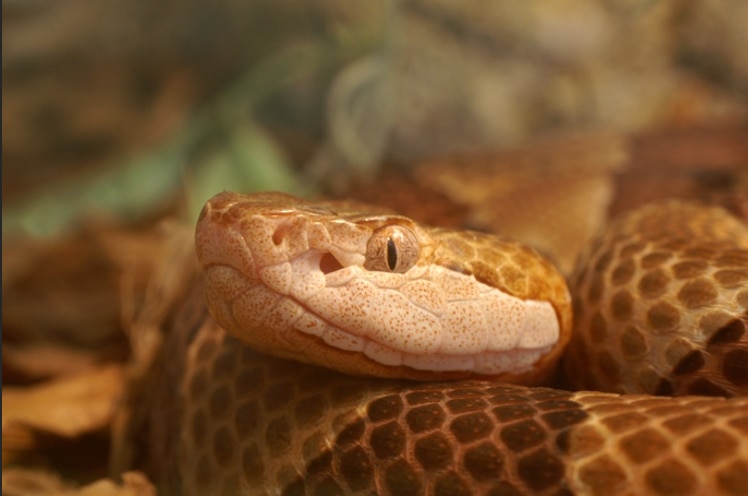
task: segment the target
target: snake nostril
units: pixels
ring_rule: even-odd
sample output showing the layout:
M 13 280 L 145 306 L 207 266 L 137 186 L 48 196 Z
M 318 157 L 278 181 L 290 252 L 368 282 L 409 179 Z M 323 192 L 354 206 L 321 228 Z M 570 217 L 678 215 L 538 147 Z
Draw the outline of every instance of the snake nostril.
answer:
M 330 253 L 325 253 L 320 260 L 320 269 L 324 274 L 328 274 L 334 272 L 343 268 L 340 262 Z
M 276 226 L 271 238 L 274 245 L 279 246 L 283 243 L 284 239 L 288 237 L 292 234 L 294 227 L 292 223 L 287 221 L 284 221 Z

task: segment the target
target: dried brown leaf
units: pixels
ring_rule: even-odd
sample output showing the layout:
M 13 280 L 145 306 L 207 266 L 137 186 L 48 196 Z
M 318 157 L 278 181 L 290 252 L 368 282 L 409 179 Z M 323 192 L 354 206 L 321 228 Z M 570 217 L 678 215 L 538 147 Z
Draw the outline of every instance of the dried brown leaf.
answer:
M 3 370 L 5 374 L 10 373 L 11 381 L 7 380 L 7 375 L 3 378 L 6 384 L 13 381 L 24 382 L 50 379 L 59 376 L 68 376 L 81 373 L 95 366 L 100 358 L 99 353 L 89 350 L 74 348 L 69 346 L 50 343 L 40 343 L 27 346 L 19 346 L 3 342 L 2 354 L 3 364 Z
M 125 378 L 122 367 L 108 364 L 68 378 L 63 378 L 27 388 L 5 387 L 2 392 L 2 422 L 3 438 L 13 433 L 14 429 L 39 429 L 66 437 L 71 437 L 103 428 L 108 425 L 111 420 L 114 407 L 122 392 Z M 4 442 L 3 451 L 7 450 Z
M 127 472 L 122 475 L 122 483 L 118 484 L 108 479 L 102 479 L 82 487 L 78 488 L 64 482 L 56 475 L 45 471 L 21 469 L 8 469 L 3 471 L 2 479 L 3 495 L 8 496 L 95 496 L 156 496 L 156 491 L 152 484 L 141 472 Z

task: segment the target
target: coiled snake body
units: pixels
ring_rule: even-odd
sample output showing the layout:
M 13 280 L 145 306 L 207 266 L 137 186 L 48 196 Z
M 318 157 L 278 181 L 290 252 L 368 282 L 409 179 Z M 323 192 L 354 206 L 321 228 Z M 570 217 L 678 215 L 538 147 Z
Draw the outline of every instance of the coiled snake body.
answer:
M 222 192 L 207 204 L 198 223 L 196 246 L 205 275 L 174 320 L 159 384 L 162 406 L 150 414 L 151 471 L 167 494 L 390 494 L 394 495 L 629 494 L 748 494 L 748 234 L 744 225 L 719 208 L 672 202 L 645 207 L 617 221 L 590 246 L 571 282 L 575 326 L 572 334 L 571 300 L 562 277 L 536 252 L 499 237 L 424 228 L 405 217 L 342 205 L 310 203 L 282 194 L 240 195 Z M 568 390 L 531 386 L 550 381 L 567 342 L 563 364 Z M 202 302 L 206 293 L 212 318 Z M 581 387 L 614 392 L 578 391 Z

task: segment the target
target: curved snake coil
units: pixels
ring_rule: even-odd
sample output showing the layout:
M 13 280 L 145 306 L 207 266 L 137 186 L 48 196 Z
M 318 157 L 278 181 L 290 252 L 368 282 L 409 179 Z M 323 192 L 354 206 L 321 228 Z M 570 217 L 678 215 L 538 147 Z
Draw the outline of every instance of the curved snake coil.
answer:
M 646 207 L 620 220 L 591 245 L 572 281 L 576 326 L 571 337 L 570 301 L 562 278 L 535 252 L 503 239 L 424 228 L 401 216 L 345 210 L 346 206 L 308 203 L 282 194 L 245 196 L 222 192 L 207 203 L 195 235 L 210 309 L 220 325 L 207 314 L 201 283 L 197 284 L 175 319 L 167 345 L 160 385 L 165 406 L 152 414 L 150 448 L 155 477 L 167 494 L 408 494 L 464 495 L 557 494 L 744 494 L 748 493 L 748 396 L 748 320 L 748 236 L 745 226 L 720 209 L 672 203 Z M 508 385 L 505 378 L 534 385 L 549 378 L 569 338 L 570 346 L 563 365 L 574 388 L 661 394 L 720 394 L 734 398 L 695 396 L 661 397 Z M 511 337 L 492 337 L 485 302 L 510 312 L 501 326 Z M 438 382 L 371 379 L 367 375 L 401 376 L 413 379 L 460 379 Z M 354 376 L 286 359 L 291 357 L 364 375 Z M 268 353 L 275 349 L 282 359 L 259 354 L 242 341 Z M 479 339 L 464 334 L 468 329 L 479 329 Z M 528 331 L 529 337 L 511 332 L 519 327 Z M 488 247 L 494 238 L 501 248 Z

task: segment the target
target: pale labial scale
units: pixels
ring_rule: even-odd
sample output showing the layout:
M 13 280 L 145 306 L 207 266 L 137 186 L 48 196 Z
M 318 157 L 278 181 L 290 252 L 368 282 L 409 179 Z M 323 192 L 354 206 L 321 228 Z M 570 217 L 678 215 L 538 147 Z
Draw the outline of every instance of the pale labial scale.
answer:
M 477 300 L 461 300 L 448 302 L 445 306 L 445 310 L 440 320 L 442 325 L 442 342 L 439 350 L 439 354 L 465 355 L 479 353 L 486 349 L 488 338 L 488 326 L 480 307 L 481 302 Z
M 392 273 L 380 271 L 370 271 L 365 273 L 365 276 L 360 276 L 381 290 L 397 289 L 399 293 L 403 286 L 411 281 L 413 277 L 410 273 L 406 274 L 398 273 Z
M 323 320 L 335 326 L 351 333 L 366 337 L 372 332 L 372 328 L 376 323 L 369 319 L 365 309 L 365 304 L 359 302 L 355 299 L 359 297 L 368 298 L 373 296 L 373 290 L 370 295 L 365 291 L 366 287 L 362 287 L 354 280 L 343 286 L 326 287 L 302 301 L 304 305 Z
M 530 370 L 540 358 L 548 354 L 551 350 L 553 346 L 548 346 L 543 348 L 533 349 L 522 349 L 517 351 L 515 362 L 517 370 Z
M 324 320 L 336 327 L 395 349 L 408 352 L 431 353 L 437 350 L 441 340 L 441 327 L 439 321 L 434 315 L 419 308 L 397 290 L 383 290 L 362 279 L 355 279 L 343 287 L 327 287 L 304 302 L 306 306 Z
M 402 353 L 402 364 L 418 370 L 445 371 L 460 371 L 467 370 L 482 374 L 496 375 L 508 372 L 515 373 L 521 373 L 530 370 L 538 359 L 549 351 L 549 347 L 544 349 L 534 350 L 515 349 L 502 352 L 484 352 L 468 355 L 433 354 L 427 355 L 418 355 Z M 397 353 L 391 350 L 392 354 Z
M 403 354 L 403 364 L 417 370 L 448 371 L 473 370 L 475 366 L 475 355 L 447 355 L 443 354 L 423 355 Z
M 369 315 L 375 315 L 378 323 L 374 333 L 370 335 L 371 339 L 403 352 L 423 354 L 434 353 L 440 348 L 443 337 L 443 331 L 440 320 L 434 315 L 412 304 L 409 299 L 398 291 L 392 290 L 377 292 L 376 297 L 366 302 Z
M 282 263 L 266 266 L 260 269 L 259 272 L 260 279 L 272 290 L 281 295 L 288 295 L 292 281 L 293 270 L 289 262 Z
M 517 347 L 526 312 L 525 302 L 520 299 L 507 294 L 493 287 L 489 292 L 482 293 L 480 297 L 481 308 L 486 322 L 490 322 L 490 328 L 487 333 L 487 345 L 485 349 L 489 351 L 505 351 Z
M 441 289 L 432 282 L 421 279 L 417 279 L 404 284 L 400 289 L 401 293 L 405 296 L 415 305 L 433 314 L 438 317 L 442 314 L 446 305 L 446 300 Z
M 235 320 L 245 329 L 254 329 L 263 324 L 265 316 L 281 297 L 269 290 L 264 285 L 255 285 L 235 300 L 232 305 Z
M 515 349 L 504 352 L 489 352 L 476 355 L 475 360 L 475 372 L 489 375 L 500 374 L 505 372 L 522 373 L 530 370 L 540 357 L 549 351 L 548 349 L 532 350 Z
M 299 317 L 294 324 L 295 329 L 306 334 L 317 336 L 321 336 L 327 327 L 327 324 L 321 319 L 308 311 L 304 311 Z
M 340 287 L 346 285 L 355 278 L 360 276 L 361 272 L 361 268 L 356 266 L 349 266 L 324 275 L 325 279 L 325 287 L 330 288 Z
M 345 332 L 332 326 L 327 326 L 324 330 L 321 336 L 326 343 L 338 349 L 346 351 L 362 352 L 363 351 L 368 340 L 364 338 Z
M 281 298 L 265 316 L 263 325 L 268 329 L 279 334 L 291 331 L 296 320 L 304 313 L 304 309 L 296 302 L 289 298 Z
M 365 257 L 364 254 L 356 251 L 350 251 L 339 249 L 338 247 L 332 246 L 330 249 L 330 253 L 336 258 L 343 267 L 348 267 L 358 269 L 362 267 L 365 261 Z
M 234 268 L 229 266 L 216 265 L 210 267 L 205 271 L 206 283 L 211 289 L 217 299 L 220 299 L 228 302 L 232 301 L 257 283 L 251 279 L 248 278 Z
M 459 300 L 473 300 L 478 298 L 480 284 L 474 277 L 452 271 L 438 266 L 431 269 L 426 277 L 442 288 L 444 296 L 448 301 Z
M 508 351 L 509 352 L 489 352 L 476 355 L 474 363 L 476 373 L 477 372 L 490 374 L 501 373 L 508 370 L 517 370 L 509 368 L 515 366 L 516 358 L 512 357 L 512 352 Z
M 526 300 L 525 305 L 526 309 L 524 322 L 520 336 L 519 347 L 529 349 L 536 349 L 553 345 L 558 341 L 560 333 L 558 318 L 552 305 L 548 302 L 531 300 Z
M 421 282 L 429 283 L 433 287 L 439 287 L 427 278 L 421 277 L 427 272 L 424 267 L 416 266 L 405 273 L 395 273 L 380 271 L 365 271 L 365 269 L 359 269 L 362 271 L 360 277 L 365 279 L 370 282 L 375 286 L 382 289 L 396 289 L 401 293 L 404 286 Z
M 424 265 L 415 265 L 407 271 L 407 277 L 404 273 L 403 276 L 410 280 L 428 280 L 428 275 L 430 272 L 431 267 Z
M 376 343 L 372 341 L 368 341 L 365 346 L 364 351 L 365 355 L 375 361 L 384 365 L 396 367 L 402 365 L 402 353 Z
M 325 288 L 326 284 L 326 278 L 324 273 L 318 269 L 322 253 L 312 250 L 294 259 L 290 264 L 292 271 L 290 278 L 291 284 L 289 290 L 290 296 L 299 301 L 303 301 Z

